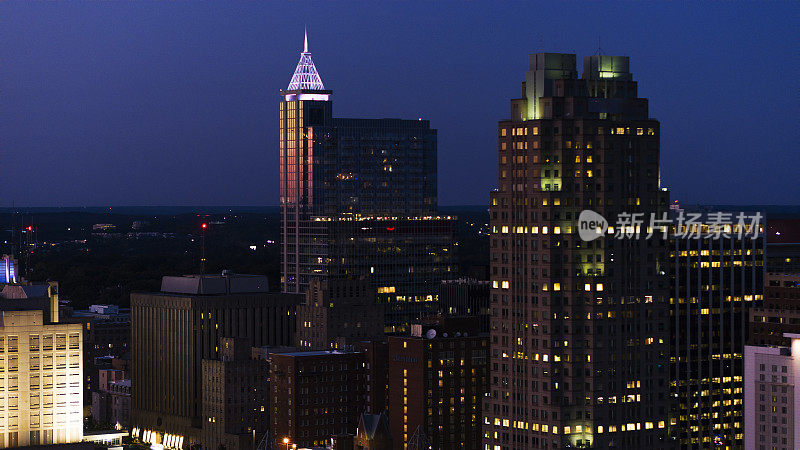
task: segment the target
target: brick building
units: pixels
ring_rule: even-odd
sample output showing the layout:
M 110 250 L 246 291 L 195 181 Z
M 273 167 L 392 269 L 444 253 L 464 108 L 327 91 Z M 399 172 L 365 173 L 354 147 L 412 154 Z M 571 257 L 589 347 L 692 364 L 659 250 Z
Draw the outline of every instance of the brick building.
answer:
M 750 310 L 750 335 L 748 341 L 750 345 L 765 346 L 763 345 L 790 346 L 791 339 L 784 337 L 784 333 L 791 333 L 800 334 L 800 273 L 789 274 L 779 273 L 767 273 L 765 278 L 763 306 L 755 307 Z
M 482 449 L 481 435 L 482 401 L 488 389 L 488 370 L 489 344 L 488 335 L 479 333 L 479 322 L 477 317 L 463 318 L 435 318 L 413 326 L 410 336 L 389 336 L 389 420 L 394 449 L 403 450 L 419 428 L 435 449 Z
M 310 281 L 304 304 L 297 306 L 297 347 L 302 350 L 331 350 L 340 345 L 349 345 L 361 340 L 382 340 L 384 335 L 384 323 L 385 305 L 378 304 L 374 286 L 364 279 L 333 278 L 325 280 L 315 278 Z
M 253 359 L 249 341 L 244 338 L 220 338 L 220 359 L 204 359 L 202 363 L 202 376 L 203 380 L 202 395 L 202 448 L 213 450 L 222 447 L 228 450 L 249 450 L 259 443 L 269 426 L 269 376 L 267 360 Z
M 367 373 L 362 352 L 335 351 L 322 351 L 275 353 L 270 355 L 271 417 L 271 431 L 277 443 L 285 438 L 299 447 L 325 446 L 333 435 L 355 435 L 359 417 L 367 406 Z

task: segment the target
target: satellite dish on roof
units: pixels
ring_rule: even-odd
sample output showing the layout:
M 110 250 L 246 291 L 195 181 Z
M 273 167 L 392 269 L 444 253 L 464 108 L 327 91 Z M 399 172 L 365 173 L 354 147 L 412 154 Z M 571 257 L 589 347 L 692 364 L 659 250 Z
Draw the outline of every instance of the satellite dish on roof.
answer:
M 426 338 L 431 339 L 435 338 L 436 336 L 436 330 L 434 329 L 429 329 L 426 334 Z

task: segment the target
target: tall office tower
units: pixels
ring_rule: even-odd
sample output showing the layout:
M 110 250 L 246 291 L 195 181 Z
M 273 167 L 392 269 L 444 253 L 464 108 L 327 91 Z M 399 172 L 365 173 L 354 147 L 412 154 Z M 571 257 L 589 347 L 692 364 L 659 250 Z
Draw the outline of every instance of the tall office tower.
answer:
M 375 289 L 365 280 L 332 278 L 327 280 L 313 279 L 307 292 L 305 303 L 297 306 L 297 347 L 302 350 L 328 350 L 366 340 L 384 340 L 384 305 L 375 303 Z
M 0 419 L 0 448 L 34 446 L 80 442 L 83 436 L 82 361 L 82 345 L 81 326 L 77 324 L 61 324 L 47 320 L 46 307 L 41 308 L 34 303 L 28 308 L 15 308 L 6 311 L 7 302 L 3 302 L 0 314 L 0 355 L 3 361 L 0 373 L 3 389 Z
M 749 309 L 762 305 L 763 297 L 764 271 L 764 241 L 763 230 L 758 230 L 758 236 L 746 233 L 739 237 L 735 222 L 728 225 L 728 230 L 734 230 L 728 236 L 722 235 L 717 238 L 682 238 L 674 234 L 670 241 L 671 310 L 670 369 L 670 381 L 673 400 L 670 433 L 679 443 L 681 448 L 708 448 L 714 446 L 741 448 L 744 426 L 743 407 L 744 346 L 748 335 Z M 714 222 L 708 215 L 703 215 L 700 222 L 706 224 Z
M 488 335 L 480 333 L 478 317 L 440 317 L 428 319 L 421 324 L 414 324 L 408 336 L 389 336 L 389 420 L 395 449 L 418 448 L 413 444 L 427 438 L 432 448 L 445 450 L 458 449 L 482 449 L 480 437 L 483 399 L 488 387 Z
M 783 336 L 787 333 L 800 334 L 800 273 L 789 274 L 775 273 L 767 273 L 764 289 L 764 299 L 763 306 L 750 308 L 750 331 L 747 338 L 749 345 L 762 345 L 787 346 L 791 345 L 791 339 Z M 769 256 L 769 244 L 767 253 Z
M 582 77 L 578 79 L 575 54 L 540 53 L 531 55 L 521 98 L 511 100 L 511 119 L 499 122 L 499 185 L 491 194 L 491 391 L 484 408 L 484 443 L 486 449 L 521 449 L 580 447 L 603 448 L 668 448 L 668 307 L 666 303 L 665 244 L 664 239 L 616 238 L 611 234 L 584 242 L 578 235 L 578 218 L 583 209 L 601 213 L 613 228 L 620 213 L 642 213 L 644 220 L 667 209 L 668 193 L 661 188 L 659 174 L 659 122 L 648 116 L 648 100 L 638 97 L 627 57 L 599 55 L 584 58 Z
M 205 359 L 219 359 L 222 355 L 219 345 L 220 338 L 245 338 L 252 347 L 290 345 L 294 342 L 296 306 L 301 299 L 301 295 L 267 292 L 267 277 L 224 273 L 220 275 L 163 276 L 160 293 L 131 293 L 132 353 L 132 387 L 131 424 L 135 432 L 134 437 L 148 443 L 162 445 L 168 449 L 201 444 L 203 372 L 201 362 Z
M 281 90 L 280 113 L 280 196 L 282 231 L 281 279 L 283 292 L 305 293 L 312 278 L 367 276 L 378 293 L 379 300 L 390 305 L 386 312 L 389 328 L 402 325 L 424 312 L 435 310 L 439 282 L 451 272 L 453 225 L 450 218 L 437 217 L 437 134 L 427 120 L 371 119 L 345 119 L 332 117 L 332 91 L 326 90 L 311 58 L 307 43 L 287 90 Z
M 267 362 L 263 359 L 253 359 L 248 339 L 238 338 L 220 338 L 220 359 L 203 359 L 202 364 L 203 385 L 202 390 L 202 412 L 203 416 L 202 437 L 202 448 L 211 449 L 248 450 L 253 449 L 259 444 L 269 428 L 269 371 Z
M 744 441 L 741 447 L 750 450 L 788 450 L 800 448 L 800 433 L 797 428 L 800 417 L 800 353 L 800 334 L 786 333 L 783 337 L 789 341 L 788 346 L 744 346 L 744 405 L 740 409 L 744 411 Z

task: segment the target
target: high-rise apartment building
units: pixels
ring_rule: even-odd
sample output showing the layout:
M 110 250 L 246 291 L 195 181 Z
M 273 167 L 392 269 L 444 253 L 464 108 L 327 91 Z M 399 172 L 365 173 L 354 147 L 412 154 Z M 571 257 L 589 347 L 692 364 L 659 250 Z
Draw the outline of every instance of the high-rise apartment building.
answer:
M 178 448 L 201 443 L 203 384 L 202 360 L 220 360 L 220 338 L 244 338 L 251 347 L 290 345 L 294 342 L 296 306 L 301 299 L 301 295 L 267 292 L 267 277 L 224 273 L 220 275 L 200 275 L 163 278 L 160 293 L 131 293 L 132 333 L 132 402 L 131 419 L 135 438 L 167 448 Z
M 744 413 L 744 441 L 738 446 L 747 450 L 790 450 L 800 448 L 800 432 L 797 425 L 800 420 L 800 352 L 800 334 L 787 333 L 783 336 L 791 341 L 789 346 L 745 346 L 744 355 L 744 406 L 740 408 Z
M 413 325 L 409 336 L 389 336 L 389 421 L 395 449 L 416 448 L 413 441 L 421 442 L 425 438 L 436 449 L 481 449 L 482 445 L 480 437 L 482 414 L 482 402 L 488 388 L 488 335 L 480 333 L 478 317 L 441 317 Z
M 578 217 L 584 209 L 601 214 L 612 229 L 622 213 L 660 216 L 667 209 L 668 192 L 660 186 L 659 122 L 649 116 L 647 99 L 639 97 L 627 57 L 598 55 L 583 58 L 583 76 L 579 78 L 574 54 L 539 53 L 531 55 L 521 98 L 511 100 L 511 118 L 498 123 L 499 185 L 491 194 L 491 393 L 484 406 L 484 448 L 508 450 L 573 447 L 612 448 L 669 448 L 667 429 L 669 408 L 668 317 L 665 240 L 626 237 L 627 232 L 586 241 L 579 236 Z
M 747 339 L 751 308 L 761 305 L 763 298 L 764 268 L 764 238 L 762 229 L 758 229 L 758 235 L 743 232 L 741 237 L 737 231 L 738 223 L 720 224 L 725 232 L 714 238 L 693 238 L 680 236 L 681 231 L 676 229 L 670 240 L 670 262 L 671 290 L 670 385 L 673 399 L 670 432 L 682 448 L 704 448 L 715 446 L 738 448 L 742 445 L 744 424 L 743 411 L 744 346 Z M 708 214 L 703 214 L 700 222 L 707 224 L 713 222 Z
M 313 278 L 366 276 L 376 290 L 380 301 L 387 304 L 386 316 L 389 330 L 402 327 L 425 312 L 435 311 L 439 282 L 453 270 L 453 224 L 450 218 L 437 216 L 437 134 L 427 120 L 371 119 L 346 119 L 332 117 L 332 91 L 326 89 L 311 58 L 307 43 L 288 88 L 281 91 L 280 113 L 280 197 L 282 232 L 281 280 L 283 292 L 303 293 Z
M 343 345 L 351 345 L 357 341 L 370 340 L 384 340 L 384 305 L 376 302 L 375 290 L 367 280 L 358 280 L 338 278 L 329 278 L 328 280 L 312 279 L 306 295 L 305 303 L 297 306 L 297 347 L 302 350 L 328 350 L 338 348 Z

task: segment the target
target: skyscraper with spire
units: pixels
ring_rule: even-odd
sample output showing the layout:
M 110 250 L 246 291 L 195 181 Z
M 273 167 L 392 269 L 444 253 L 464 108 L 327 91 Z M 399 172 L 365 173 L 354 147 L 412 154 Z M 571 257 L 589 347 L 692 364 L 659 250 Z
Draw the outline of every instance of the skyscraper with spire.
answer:
M 435 310 L 439 281 L 450 276 L 453 266 L 453 221 L 437 215 L 437 134 L 427 120 L 373 119 L 343 119 L 332 116 L 332 91 L 326 89 L 312 59 L 306 34 L 303 51 L 288 87 L 280 92 L 280 199 L 282 234 L 281 284 L 284 292 L 305 292 L 312 278 L 345 277 L 367 277 L 373 284 L 381 301 L 387 304 L 387 326 L 389 330 L 399 329 L 425 312 Z

